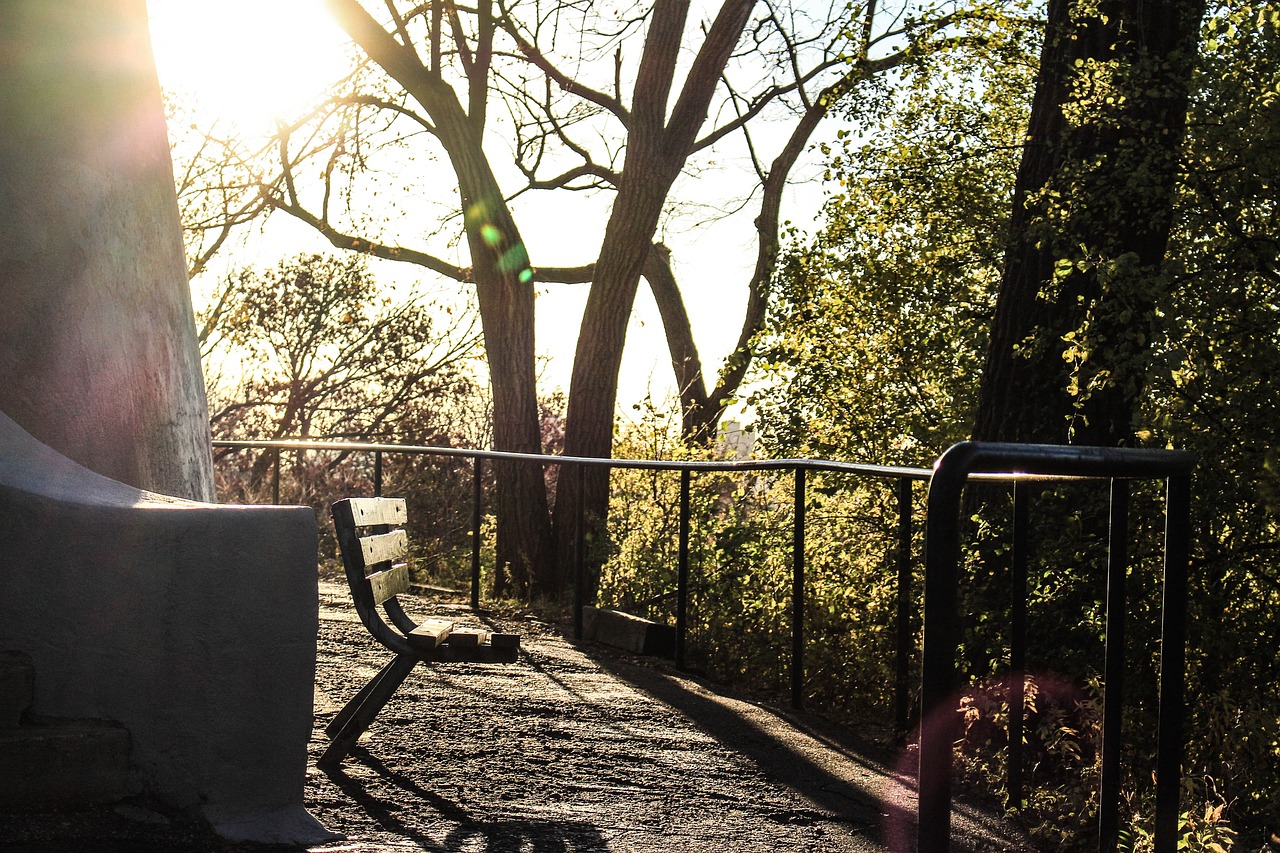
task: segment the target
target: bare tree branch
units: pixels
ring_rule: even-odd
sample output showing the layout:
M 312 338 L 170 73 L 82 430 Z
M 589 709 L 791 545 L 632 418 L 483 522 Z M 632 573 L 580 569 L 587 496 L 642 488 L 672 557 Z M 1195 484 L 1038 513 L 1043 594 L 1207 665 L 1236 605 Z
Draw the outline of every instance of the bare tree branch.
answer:
M 618 99 L 579 83 L 559 70 L 534 44 L 527 40 L 515 25 L 508 19 L 503 19 L 504 29 L 515 42 L 522 57 L 537 68 L 564 91 L 597 105 L 618 119 L 624 128 L 629 127 L 630 113 Z
M 343 232 L 331 225 L 328 221 L 309 212 L 291 196 L 287 199 L 278 197 L 264 188 L 263 200 L 274 209 L 284 212 L 307 224 L 327 239 L 335 247 L 358 252 L 380 258 L 411 263 L 436 272 L 458 282 L 469 283 L 473 281 L 470 268 L 457 266 L 428 253 L 404 247 L 389 245 Z

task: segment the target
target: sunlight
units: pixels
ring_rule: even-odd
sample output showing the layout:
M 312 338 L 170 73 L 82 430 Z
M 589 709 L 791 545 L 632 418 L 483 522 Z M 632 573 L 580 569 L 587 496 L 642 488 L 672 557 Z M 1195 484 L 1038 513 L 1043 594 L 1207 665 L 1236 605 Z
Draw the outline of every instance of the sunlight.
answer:
M 201 112 L 234 123 L 246 131 L 260 130 L 279 119 L 306 107 L 347 71 L 345 35 L 317 0 L 224 0 L 215 6 L 183 0 L 148 0 L 153 46 L 162 87 L 196 101 Z

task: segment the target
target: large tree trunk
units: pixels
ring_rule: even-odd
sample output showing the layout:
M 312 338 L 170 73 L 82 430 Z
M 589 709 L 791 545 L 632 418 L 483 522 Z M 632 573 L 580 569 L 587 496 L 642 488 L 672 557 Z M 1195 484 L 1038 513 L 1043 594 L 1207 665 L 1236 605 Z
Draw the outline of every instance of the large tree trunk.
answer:
M 629 191 L 627 183 L 621 188 L 606 230 L 605 239 L 584 314 L 573 366 L 566 420 L 565 455 L 606 458 L 611 455 L 618 378 L 627 327 L 639 281 L 672 176 L 663 182 L 655 178 Z M 573 563 L 578 502 L 582 500 L 587 535 L 600 529 L 608 515 L 608 469 L 593 466 L 580 478 L 572 476 L 558 480 L 555 521 L 560 586 L 563 590 Z M 632 175 L 630 150 L 625 175 Z
M 435 122 L 435 132 L 456 174 L 481 317 L 491 381 L 495 449 L 534 454 L 542 452 L 536 392 L 534 337 L 534 294 L 525 246 L 484 152 L 482 141 L 485 72 L 477 67 L 472 93 L 470 116 L 437 71 L 425 67 L 413 49 L 396 41 L 357 3 L 329 0 L 328 7 L 357 44 L 422 106 Z M 495 464 L 497 535 L 496 594 L 539 595 L 551 592 L 555 573 L 552 562 L 551 531 L 545 483 L 540 465 L 506 462 Z
M 707 34 L 669 116 L 668 103 L 689 7 L 689 0 L 656 0 L 636 81 L 621 183 L 606 229 L 581 325 L 572 374 L 566 424 L 565 455 L 607 458 L 611 453 L 618 378 L 627 324 L 665 200 L 693 145 L 721 73 L 749 17 L 754 0 L 725 0 Z M 608 474 L 605 468 L 592 468 L 584 474 L 581 494 L 576 476 L 560 480 L 555 510 L 555 537 L 561 589 L 566 583 L 574 554 L 574 533 L 580 500 L 588 532 L 602 528 L 608 515 Z
M 1009 243 L 981 385 L 973 435 L 975 439 L 1113 445 L 1131 443 L 1137 402 L 1143 390 L 1156 304 L 1164 287 L 1160 272 L 1171 223 L 1177 164 L 1184 132 L 1187 97 L 1204 0 L 1114 0 L 1097 7 L 1075 0 L 1050 0 L 1048 26 L 1023 158 L 1017 179 Z M 1094 66 L 1102 70 L 1092 78 L 1086 76 Z
M 476 284 L 492 388 L 495 449 L 534 454 L 542 452 L 536 389 L 534 342 L 534 289 L 520 274 L 527 266 L 510 270 L 500 260 L 512 250 L 523 253 L 518 232 L 493 182 L 491 190 L 470 190 L 464 181 L 462 185 L 464 209 L 472 209 L 474 198 L 489 198 L 491 213 L 484 225 L 495 227 L 511 240 L 505 249 L 495 254 L 481 232 L 483 225 L 467 228 L 476 274 Z M 494 469 L 497 492 L 497 526 L 495 594 L 546 595 L 553 591 L 555 574 L 552 563 L 551 532 L 546 486 L 541 463 L 495 462 Z
M 0 319 L 0 408 L 39 440 L 95 471 L 128 484 L 171 495 L 208 501 L 214 498 L 207 406 L 191 305 L 163 110 L 148 38 L 144 0 L 62 1 L 21 0 L 4 4 L 0 17 L 0 262 L 0 288 L 6 304 Z
M 460 123 L 452 129 L 442 122 L 440 137 L 446 146 L 459 181 L 491 381 L 495 449 L 532 454 L 542 453 L 536 386 L 534 330 L 534 292 L 526 251 L 519 232 L 481 149 L 481 141 L 462 120 L 460 109 L 456 115 Z M 497 526 L 495 594 L 529 597 L 551 594 L 555 587 L 550 518 L 542 466 L 536 463 L 494 462 Z

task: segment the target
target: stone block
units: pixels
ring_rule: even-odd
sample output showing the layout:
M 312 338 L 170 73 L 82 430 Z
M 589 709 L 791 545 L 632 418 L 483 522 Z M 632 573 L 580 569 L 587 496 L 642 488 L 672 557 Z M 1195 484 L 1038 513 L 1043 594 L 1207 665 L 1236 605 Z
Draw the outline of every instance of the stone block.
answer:
M 673 627 L 619 611 L 599 608 L 587 605 L 583 611 L 584 639 L 602 643 L 639 655 L 675 658 L 676 631 Z
M 6 651 L 0 653 L 0 731 L 16 727 L 31 708 L 34 695 L 34 669 L 30 656 L 22 652 Z

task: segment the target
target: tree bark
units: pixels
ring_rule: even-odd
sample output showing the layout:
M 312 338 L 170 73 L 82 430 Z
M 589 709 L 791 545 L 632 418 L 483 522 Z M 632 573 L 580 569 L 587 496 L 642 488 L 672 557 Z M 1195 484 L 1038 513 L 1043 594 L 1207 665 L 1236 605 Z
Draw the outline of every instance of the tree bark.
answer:
M 142 0 L 104 2 L 20 0 L 0 5 L 0 261 L 0 287 L 6 306 L 0 321 L 0 408 L 36 438 L 92 470 L 136 487 L 209 502 L 214 498 L 208 417 L 163 110 Z
M 356 43 L 428 112 L 456 175 L 482 323 L 493 396 L 494 444 L 497 450 L 536 454 L 542 452 L 537 405 L 534 339 L 534 292 L 524 243 L 483 150 L 480 127 L 484 114 L 468 116 L 451 87 L 436 72 L 424 66 L 412 48 L 398 43 L 353 0 L 329 0 L 329 7 Z M 497 568 L 495 574 L 495 594 L 546 595 L 554 588 L 550 522 L 545 483 L 540 464 L 506 462 L 496 463 Z M 471 84 L 483 85 L 483 74 Z
M 1170 229 L 1178 159 L 1184 134 L 1188 93 L 1204 0 L 1112 0 L 1088 14 L 1077 0 L 1050 0 L 1048 25 L 1021 166 L 1016 181 L 1010 236 L 981 384 L 973 438 L 983 440 L 1114 445 L 1132 443 L 1137 403 L 1143 390 L 1157 303 L 1162 291 L 1161 267 Z
M 637 289 L 665 201 L 696 140 L 721 73 L 748 20 L 755 0 L 726 0 L 706 35 L 668 119 L 668 103 L 689 7 L 688 0 L 656 0 L 635 86 L 622 178 L 602 242 L 576 348 L 566 420 L 565 455 L 606 458 L 611 455 L 618 378 L 627 327 Z M 588 531 L 601 528 L 608 513 L 608 469 L 592 467 L 583 476 L 580 494 L 577 477 L 561 480 L 555 508 L 555 532 L 561 588 L 566 585 L 573 554 L 573 533 L 581 500 Z

